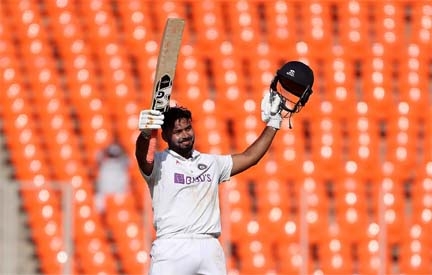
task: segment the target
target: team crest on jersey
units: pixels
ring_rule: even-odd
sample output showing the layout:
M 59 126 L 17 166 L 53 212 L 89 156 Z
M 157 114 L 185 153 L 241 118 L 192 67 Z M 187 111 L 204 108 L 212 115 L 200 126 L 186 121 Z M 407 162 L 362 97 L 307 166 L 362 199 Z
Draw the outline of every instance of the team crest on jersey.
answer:
M 200 163 L 202 164 L 198 164 L 198 169 L 203 170 L 207 169 L 207 165 Z

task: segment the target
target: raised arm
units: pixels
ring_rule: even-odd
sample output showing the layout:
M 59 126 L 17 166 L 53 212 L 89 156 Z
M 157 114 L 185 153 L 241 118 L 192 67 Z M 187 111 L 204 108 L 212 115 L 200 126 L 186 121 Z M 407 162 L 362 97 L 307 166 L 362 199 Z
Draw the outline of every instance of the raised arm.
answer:
M 141 132 L 138 136 L 136 141 L 135 156 L 138 164 L 142 172 L 147 175 L 150 175 L 153 169 L 153 165 L 154 161 L 149 162 L 147 159 L 147 155 L 149 147 L 150 139 L 150 135 L 148 135 L 143 132 Z
M 230 175 L 237 174 L 258 163 L 258 162 L 268 150 L 272 142 L 277 131 L 280 127 L 282 119 L 280 113 L 282 109 L 289 113 L 289 118 L 295 113 L 299 112 L 305 105 L 308 101 L 309 97 L 312 93 L 312 86 L 314 82 L 314 75 L 312 69 L 305 64 L 299 61 L 290 61 L 283 65 L 277 72 L 270 86 L 270 92 L 265 95 L 261 103 L 261 112 L 262 120 L 267 123 L 267 127 L 263 131 L 256 141 L 251 145 L 242 153 L 233 155 L 233 167 Z
M 138 126 L 140 133 L 136 141 L 135 156 L 137 160 L 139 166 L 143 173 L 147 175 L 151 175 L 153 168 L 153 156 L 151 156 L 151 160 L 149 160 L 148 155 L 150 144 L 150 139 L 153 134 L 159 129 L 163 123 L 164 119 L 164 115 L 160 111 L 152 110 L 144 110 L 140 112 Z M 154 148 L 150 148 L 151 154 L 154 154 Z
M 243 152 L 239 154 L 232 155 L 233 163 L 233 167 L 231 173 L 231 177 L 257 164 L 264 155 L 268 150 L 275 136 L 278 129 L 268 126 L 266 126 L 259 137 Z
M 269 149 L 276 134 L 281 125 L 282 119 L 280 114 L 281 110 L 280 106 L 281 98 L 276 94 L 266 93 L 261 102 L 261 119 L 268 124 L 265 127 L 258 138 L 247 148 L 241 153 L 232 155 L 233 163 L 231 174 L 233 176 L 248 169 L 249 168 L 257 164 L 259 161 Z

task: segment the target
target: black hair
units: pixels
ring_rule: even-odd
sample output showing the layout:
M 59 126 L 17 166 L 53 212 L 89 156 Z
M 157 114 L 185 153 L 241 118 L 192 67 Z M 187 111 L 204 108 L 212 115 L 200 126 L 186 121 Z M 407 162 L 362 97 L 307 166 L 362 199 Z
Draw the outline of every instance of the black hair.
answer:
M 168 129 L 173 129 L 175 121 L 183 118 L 192 120 L 192 116 L 191 111 L 186 108 L 177 106 L 175 107 L 170 107 L 164 114 L 164 122 L 162 126 L 162 131 L 164 131 Z

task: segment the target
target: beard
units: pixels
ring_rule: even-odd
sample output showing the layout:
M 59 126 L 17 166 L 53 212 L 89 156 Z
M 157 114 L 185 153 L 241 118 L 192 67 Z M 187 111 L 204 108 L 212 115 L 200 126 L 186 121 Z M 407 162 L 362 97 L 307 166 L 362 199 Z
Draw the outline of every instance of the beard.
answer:
M 182 140 L 180 140 L 176 143 L 173 143 L 169 145 L 170 149 L 174 151 L 180 155 L 186 158 L 190 157 L 193 149 L 194 147 L 194 139 L 193 137 L 189 137 Z

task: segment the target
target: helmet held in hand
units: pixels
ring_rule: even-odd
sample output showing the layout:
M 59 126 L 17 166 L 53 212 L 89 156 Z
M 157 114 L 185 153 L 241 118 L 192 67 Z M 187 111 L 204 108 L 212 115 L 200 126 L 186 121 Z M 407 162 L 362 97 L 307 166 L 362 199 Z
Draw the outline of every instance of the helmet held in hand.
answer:
M 306 105 L 312 92 L 312 88 L 314 81 L 314 75 L 312 69 L 307 65 L 299 61 L 289 61 L 280 68 L 277 71 L 276 75 L 273 80 L 270 87 L 272 91 L 278 93 L 282 98 L 281 108 L 292 114 L 300 111 L 302 107 Z

